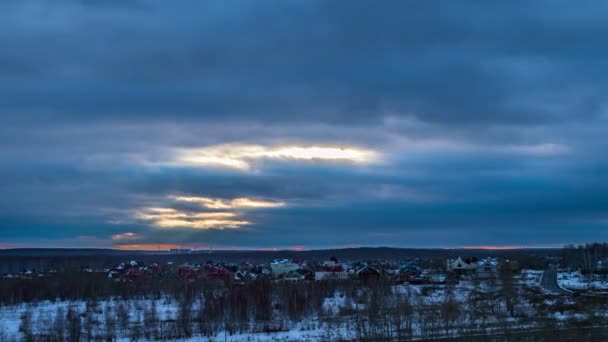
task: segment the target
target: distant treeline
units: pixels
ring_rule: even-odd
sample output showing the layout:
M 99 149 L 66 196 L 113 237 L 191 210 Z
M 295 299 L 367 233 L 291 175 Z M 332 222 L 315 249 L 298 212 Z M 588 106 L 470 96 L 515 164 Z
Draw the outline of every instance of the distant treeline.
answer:
M 590 243 L 583 245 L 577 245 L 577 246 L 570 244 L 563 247 L 561 254 L 563 267 L 573 269 L 580 269 L 583 273 L 593 272 L 598 270 L 598 261 L 608 260 L 608 243 Z

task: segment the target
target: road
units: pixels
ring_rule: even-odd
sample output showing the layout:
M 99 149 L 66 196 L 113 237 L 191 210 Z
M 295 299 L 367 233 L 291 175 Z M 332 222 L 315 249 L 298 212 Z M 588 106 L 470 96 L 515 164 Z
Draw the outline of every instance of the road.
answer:
M 572 293 L 563 289 L 558 286 L 557 277 L 557 273 L 558 273 L 556 265 L 550 265 L 548 269 L 544 271 L 541 280 L 541 286 L 547 290 L 555 292 L 570 294 Z

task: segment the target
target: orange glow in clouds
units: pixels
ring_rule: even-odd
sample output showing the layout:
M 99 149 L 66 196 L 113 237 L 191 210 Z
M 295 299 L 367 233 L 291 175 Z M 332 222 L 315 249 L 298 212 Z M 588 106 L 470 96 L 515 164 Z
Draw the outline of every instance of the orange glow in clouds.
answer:
M 465 246 L 461 248 L 463 249 L 478 250 L 506 250 L 519 249 L 528 248 L 530 247 L 524 246 Z
M 184 248 L 183 246 L 176 244 L 118 244 L 114 246 L 114 248 L 120 250 L 132 251 L 141 250 L 153 251 L 160 250 L 168 250 L 178 248 Z

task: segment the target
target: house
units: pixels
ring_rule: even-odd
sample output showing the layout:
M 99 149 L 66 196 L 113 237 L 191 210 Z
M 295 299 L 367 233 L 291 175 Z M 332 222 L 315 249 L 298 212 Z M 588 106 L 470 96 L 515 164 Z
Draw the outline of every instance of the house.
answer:
M 256 275 L 244 270 L 238 270 L 234 275 L 234 280 L 241 283 L 245 283 L 250 281 L 256 278 Z
M 381 275 L 380 271 L 375 268 L 368 266 L 364 266 L 364 267 L 360 269 L 356 272 L 358 280 L 364 281 L 375 280 L 379 280 Z
M 314 277 L 316 281 L 324 280 L 328 280 L 332 279 L 337 280 L 345 280 L 349 278 L 349 273 L 347 272 L 334 272 L 319 271 L 315 272 L 315 277 Z
M 315 280 L 339 279 L 343 280 L 349 278 L 349 273 L 345 269 L 340 263 L 336 257 L 332 257 L 328 260 L 323 262 L 322 267 L 322 271 L 315 272 Z
M 475 257 L 464 259 L 459 257 L 456 259 L 448 259 L 446 263 L 446 269 L 450 272 L 462 272 L 460 273 L 475 272 L 477 269 L 477 263 L 478 259 Z
M 186 279 L 194 279 L 196 278 L 198 274 L 198 270 L 195 268 L 189 265 L 183 265 L 179 268 L 177 273 L 179 277 Z
M 605 259 L 599 260 L 598 260 L 596 264 L 596 273 L 604 274 L 608 273 L 608 258 Z
M 330 259 L 323 262 L 323 266 L 330 265 L 340 264 L 339 263 L 339 261 L 337 257 L 333 256 L 329 258 Z
M 487 258 L 481 260 L 477 262 L 476 273 L 476 277 L 479 279 L 492 279 L 497 277 L 498 273 L 498 262 L 496 258 Z
M 288 281 L 298 281 L 306 279 L 304 278 L 306 277 L 302 274 L 297 271 L 299 270 L 294 270 L 296 271 L 292 271 L 285 273 L 283 273 L 283 275 L 281 279 Z
M 282 259 L 280 260 L 276 260 L 274 261 L 270 264 L 272 272 L 276 275 L 279 275 L 293 271 L 297 271 L 300 267 L 301 266 L 287 259 Z
M 304 278 L 306 280 L 314 280 L 315 276 L 315 275 L 314 271 L 310 268 L 306 266 L 303 266 L 296 271 L 301 274 Z
M 447 278 L 446 274 L 442 273 L 434 273 L 430 274 L 430 282 L 436 284 L 442 284 L 446 283 L 447 279 Z
M 326 272 L 345 272 L 345 271 L 344 267 L 340 264 L 339 260 L 335 257 L 332 257 L 328 260 L 323 262 L 323 271 Z
M 227 269 L 221 266 L 217 266 L 207 273 L 207 277 L 210 279 L 214 279 L 221 280 L 225 282 L 229 282 L 233 277 L 231 272 Z
M 430 281 L 430 279 L 419 274 L 420 275 L 416 275 L 409 278 L 408 283 L 416 285 L 425 284 L 429 283 Z
M 399 281 L 407 281 L 409 282 L 412 278 L 420 275 L 421 271 L 419 267 L 412 262 L 410 262 L 400 266 L 399 273 Z
M 326 265 L 323 267 L 323 271 L 326 272 L 334 273 L 345 272 L 344 267 L 340 264 L 336 264 L 334 265 Z

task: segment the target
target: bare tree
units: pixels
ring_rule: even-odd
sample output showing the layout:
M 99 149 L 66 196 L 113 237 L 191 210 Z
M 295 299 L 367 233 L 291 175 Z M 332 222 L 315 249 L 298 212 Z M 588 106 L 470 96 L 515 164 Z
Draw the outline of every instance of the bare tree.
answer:
M 82 332 L 81 331 L 81 319 L 78 308 L 74 306 L 70 306 L 67 312 L 66 317 L 68 328 L 68 340 L 74 342 L 80 341 Z
M 32 313 L 31 309 L 28 308 L 21 314 L 20 319 L 19 331 L 22 335 L 24 341 L 31 342 L 35 341 L 34 340 L 34 333 L 32 327 Z
M 155 300 L 152 300 L 149 306 L 144 309 L 143 316 L 144 331 L 143 331 L 145 339 L 158 339 L 158 329 L 157 325 L 158 325 L 157 305 Z
M 115 312 L 118 325 L 120 330 L 120 334 L 124 337 L 127 333 L 129 328 L 130 319 L 129 312 L 127 308 L 123 302 L 119 302 L 115 307 Z

